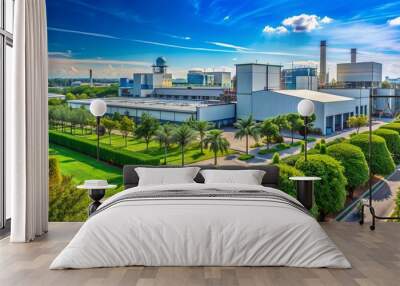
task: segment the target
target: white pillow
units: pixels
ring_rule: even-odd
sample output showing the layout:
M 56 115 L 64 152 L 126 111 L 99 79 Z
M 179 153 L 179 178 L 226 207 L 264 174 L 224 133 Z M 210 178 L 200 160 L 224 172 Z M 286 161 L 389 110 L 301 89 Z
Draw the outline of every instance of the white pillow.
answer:
M 205 184 L 216 183 L 229 183 L 238 184 L 257 185 L 261 185 L 263 178 L 265 174 L 265 171 L 259 170 L 202 170 L 201 173 L 205 180 Z
M 175 184 L 195 183 L 194 180 L 200 169 L 199 167 L 174 168 L 154 168 L 138 167 L 134 169 L 138 175 L 139 179 L 138 186 L 160 185 Z

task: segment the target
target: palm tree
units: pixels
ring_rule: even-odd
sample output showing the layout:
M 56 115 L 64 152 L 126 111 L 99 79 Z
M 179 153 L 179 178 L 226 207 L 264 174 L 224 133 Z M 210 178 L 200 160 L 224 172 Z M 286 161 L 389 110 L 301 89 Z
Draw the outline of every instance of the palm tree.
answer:
M 267 145 L 267 150 L 269 150 L 270 143 L 271 143 L 273 138 L 279 135 L 279 127 L 271 120 L 266 120 L 262 123 L 261 128 L 261 134 L 266 137 Z
M 167 155 L 168 149 L 170 145 L 173 141 L 173 125 L 167 123 L 160 126 L 155 135 L 156 140 L 158 140 L 164 148 L 164 165 L 168 164 L 167 163 Z
M 204 154 L 203 150 L 204 142 L 204 138 L 208 130 L 213 127 L 213 124 L 212 124 L 207 121 L 203 121 L 195 121 L 192 126 L 193 126 L 193 129 L 197 131 L 199 135 L 200 139 L 200 146 L 201 154 Z
M 189 126 L 186 124 L 182 124 L 174 130 L 173 139 L 174 137 L 174 142 L 175 142 L 180 146 L 182 159 L 181 158 L 182 166 L 184 166 L 184 155 L 185 147 L 190 143 L 195 140 L 197 135 L 195 131 Z
M 235 133 L 235 138 L 238 139 L 242 139 L 244 136 L 246 140 L 246 154 L 248 154 L 248 150 L 249 142 L 248 144 L 249 136 L 253 138 L 257 141 L 258 140 L 260 135 L 260 131 L 259 127 L 253 119 L 252 115 L 249 116 L 249 117 L 241 119 L 237 119 L 239 120 L 233 125 L 238 129 Z
M 227 152 L 230 145 L 229 141 L 225 138 L 223 136 L 223 131 L 221 130 L 215 129 L 209 131 L 204 141 L 204 144 L 206 148 L 208 147 L 214 154 L 214 164 L 217 165 L 217 157 L 219 151 L 223 154 Z
M 294 139 L 294 132 L 299 130 L 304 124 L 304 122 L 301 118 L 299 114 L 295 113 L 289 113 L 291 114 L 287 114 L 286 118 L 288 123 L 288 126 L 291 132 L 291 142 L 293 145 Z

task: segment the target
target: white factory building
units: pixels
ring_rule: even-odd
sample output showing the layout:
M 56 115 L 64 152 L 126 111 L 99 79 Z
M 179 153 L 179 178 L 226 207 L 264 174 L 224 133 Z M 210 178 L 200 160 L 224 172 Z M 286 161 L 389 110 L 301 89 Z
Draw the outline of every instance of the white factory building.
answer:
M 182 123 L 190 119 L 201 120 L 212 122 L 218 127 L 232 125 L 235 121 L 235 113 L 236 105 L 232 103 L 211 102 L 203 101 L 161 99 L 153 98 L 130 98 L 119 97 L 115 98 L 103 98 L 107 105 L 107 110 L 106 114 L 111 115 L 117 112 L 122 115 L 128 116 L 136 121 L 139 121 L 142 114 L 147 113 L 156 118 L 162 122 Z M 68 101 L 69 106 L 73 108 L 79 108 L 83 105 L 88 110 L 92 99 L 86 99 L 84 100 L 72 100 Z
M 253 114 L 254 119 L 260 121 L 280 115 L 297 112 L 297 104 L 303 99 L 310 99 L 315 105 L 316 120 L 313 127 L 320 129 L 322 134 L 327 135 L 340 131 L 347 128 L 347 119 L 356 114 L 367 114 L 368 110 L 368 95 L 364 89 L 343 89 L 318 91 L 308 90 L 280 90 L 280 66 L 257 64 L 240 64 L 236 66 L 237 86 L 237 118 L 243 118 Z

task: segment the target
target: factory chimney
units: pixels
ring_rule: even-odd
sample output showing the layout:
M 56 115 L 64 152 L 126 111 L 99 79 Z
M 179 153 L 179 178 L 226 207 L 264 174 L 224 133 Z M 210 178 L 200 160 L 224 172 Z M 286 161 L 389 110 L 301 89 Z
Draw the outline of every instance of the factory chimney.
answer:
M 93 87 L 93 72 L 91 68 L 89 71 L 89 81 L 90 87 Z
M 354 64 L 357 62 L 357 50 L 356 48 L 352 48 L 351 51 L 351 63 Z
M 320 42 L 320 85 L 322 85 L 322 86 L 326 84 L 326 42 L 325 40 Z

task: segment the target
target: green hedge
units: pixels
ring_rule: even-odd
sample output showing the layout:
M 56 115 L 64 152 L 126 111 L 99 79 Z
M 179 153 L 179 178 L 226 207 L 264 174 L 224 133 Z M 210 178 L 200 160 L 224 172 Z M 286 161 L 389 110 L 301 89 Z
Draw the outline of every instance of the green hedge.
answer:
M 303 157 L 297 161 L 295 167 L 301 171 L 307 176 L 316 176 L 321 178 L 321 181 L 315 182 L 315 201 L 318 207 L 320 214 L 320 219 L 323 220 L 326 215 L 340 211 L 344 207 L 346 196 L 346 187 L 347 181 L 344 175 L 344 168 L 337 160 L 327 155 L 316 154 L 318 155 L 309 155 L 306 162 Z
M 386 124 L 380 127 L 382 129 L 388 129 L 393 130 L 399 133 L 400 135 L 400 123 L 397 123 L 396 122 L 392 123 Z
M 374 131 L 373 133 L 385 139 L 387 147 L 392 155 L 393 158 L 396 163 L 400 163 L 400 136 L 398 132 L 390 129 L 385 129 L 381 128 Z
M 341 143 L 332 145 L 327 148 L 327 154 L 337 160 L 341 163 L 345 170 L 344 172 L 345 176 L 348 180 L 348 188 L 351 190 L 355 189 L 355 188 L 364 184 L 368 181 L 369 172 L 367 162 L 363 153 L 361 149 L 357 146 L 346 143 Z
M 123 150 L 118 150 L 102 145 L 100 147 L 100 159 L 113 165 L 122 166 L 130 164 L 149 165 L 159 165 L 159 159 L 146 154 L 134 152 Z M 50 143 L 52 143 L 63 146 L 75 151 L 97 158 L 97 143 L 90 140 L 81 138 L 71 135 L 59 132 L 53 131 L 49 131 L 49 139 Z
M 393 160 L 387 147 L 385 140 L 381 137 L 377 135 L 372 134 L 372 144 L 371 146 L 372 150 L 371 171 L 374 174 L 385 176 L 391 174 L 395 169 L 395 165 Z M 369 134 L 359 134 L 350 138 L 350 144 L 360 147 L 364 154 L 368 163 L 369 161 L 369 152 L 368 154 L 369 146 Z

